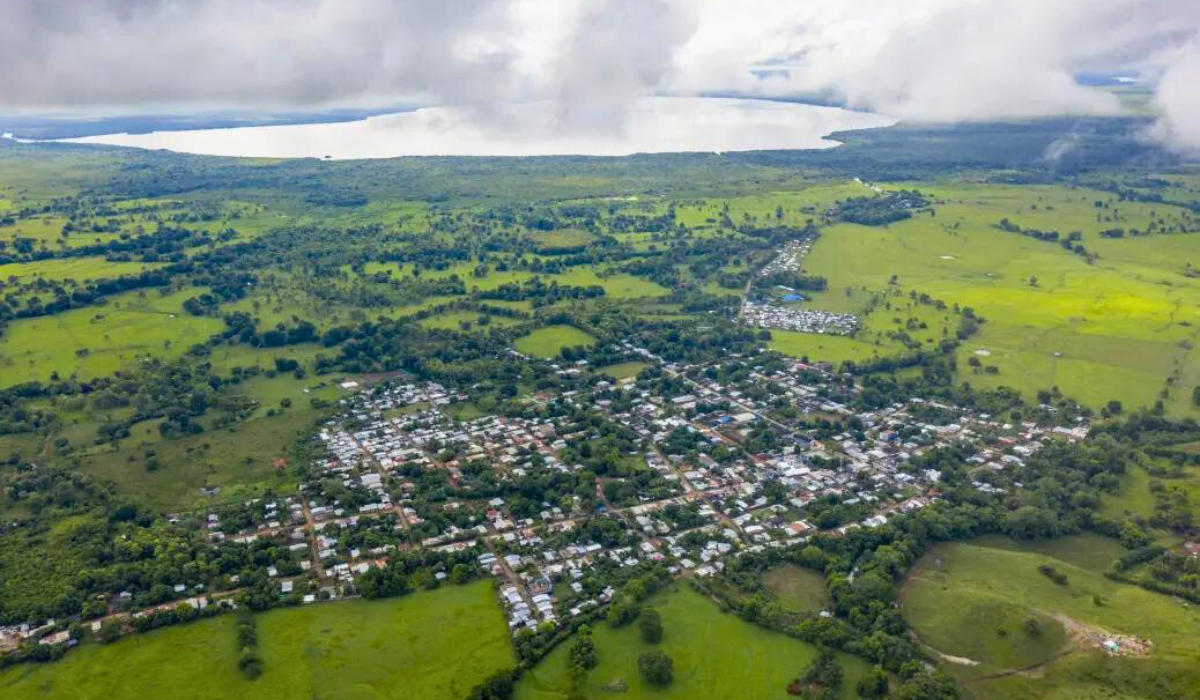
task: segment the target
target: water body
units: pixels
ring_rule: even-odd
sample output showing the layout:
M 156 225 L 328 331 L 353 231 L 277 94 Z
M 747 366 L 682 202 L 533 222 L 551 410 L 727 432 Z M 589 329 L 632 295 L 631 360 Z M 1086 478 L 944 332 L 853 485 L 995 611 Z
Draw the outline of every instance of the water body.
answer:
M 578 155 L 617 156 L 639 153 L 698 152 L 829 148 L 839 144 L 825 137 L 837 131 L 891 126 L 896 120 L 886 116 L 831 107 L 751 99 L 723 98 L 651 97 L 615 109 L 613 118 L 596 120 L 591 109 L 579 119 L 554 103 L 527 103 L 481 112 L 452 107 L 437 107 L 340 123 L 265 126 L 89 136 L 62 141 L 167 150 L 195 154 L 246 157 L 359 159 L 407 156 L 523 156 Z

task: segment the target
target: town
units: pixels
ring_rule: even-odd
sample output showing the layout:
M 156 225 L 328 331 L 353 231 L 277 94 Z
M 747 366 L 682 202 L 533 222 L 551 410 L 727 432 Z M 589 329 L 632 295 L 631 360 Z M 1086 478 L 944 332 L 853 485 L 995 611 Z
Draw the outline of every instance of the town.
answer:
M 829 368 L 771 355 L 734 357 L 714 366 L 668 364 L 647 350 L 626 343 L 614 350 L 640 359 L 646 367 L 636 376 L 616 380 L 579 362 L 550 368 L 579 387 L 559 394 L 535 393 L 519 401 L 522 411 L 458 420 L 454 409 L 471 399 L 435 383 L 396 378 L 365 386 L 348 380 L 338 415 L 320 428 L 307 476 L 297 491 L 208 511 L 204 521 L 210 542 L 269 547 L 275 556 L 264 563 L 264 577 L 277 599 L 302 604 L 359 595 L 362 576 L 385 567 L 396 554 L 421 550 L 473 562 L 474 575 L 495 576 L 512 633 L 560 623 L 606 605 L 621 581 L 652 564 L 664 564 L 674 576 L 703 578 L 721 571 L 731 556 L 802 543 L 813 534 L 884 525 L 894 514 L 924 508 L 938 499 L 938 471 L 910 467 L 916 456 L 951 445 L 970 450 L 978 491 L 995 491 L 986 475 L 1020 464 L 1050 440 L 1081 440 L 1089 428 L 1083 417 L 1058 426 L 1008 420 L 918 398 L 866 412 L 849 407 L 861 389 Z M 109 615 L 90 623 L 96 632 L 113 619 L 146 617 L 177 607 L 230 607 L 245 583 L 235 574 L 216 581 L 180 580 L 156 604 L 139 606 L 126 591 L 112 598 Z M 42 644 L 70 644 L 70 633 L 53 620 L 0 629 L 0 642 L 9 648 L 40 634 Z M 432 573 L 431 585 L 464 572 L 443 568 Z

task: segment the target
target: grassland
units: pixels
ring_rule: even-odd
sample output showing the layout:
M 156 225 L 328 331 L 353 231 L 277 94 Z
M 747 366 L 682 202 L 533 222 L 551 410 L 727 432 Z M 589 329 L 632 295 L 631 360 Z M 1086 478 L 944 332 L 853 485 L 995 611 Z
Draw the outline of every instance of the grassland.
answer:
M 182 312 L 183 301 L 201 291 L 193 288 L 163 294 L 158 291 L 130 292 L 115 296 L 104 307 L 75 309 L 48 317 L 17 320 L 11 323 L 0 338 L 0 385 L 6 386 L 30 380 L 47 380 L 55 372 L 64 378 L 74 374 L 83 379 L 108 374 L 141 356 L 175 357 L 186 351 L 192 344 L 202 342 L 225 326 L 216 318 L 192 316 Z
M 921 640 L 941 654 L 956 658 L 943 665 L 963 681 L 972 696 L 981 700 L 1023 698 L 1079 699 L 1094 697 L 1148 700 L 1193 697 L 1200 687 L 1194 636 L 1200 613 L 1175 599 L 1104 578 L 1097 567 L 1114 553 L 1111 546 L 1095 538 L 1070 538 L 1055 544 L 1029 545 L 991 541 L 936 546 L 916 567 L 902 590 L 903 614 Z M 1124 634 L 1149 640 L 1153 646 L 1148 657 L 1112 657 L 1085 639 L 1086 635 Z M 1066 585 L 1057 585 L 1038 570 L 1047 563 L 1068 577 Z M 1041 634 L 1031 635 L 1022 628 L 1029 617 L 1040 621 Z
M 824 577 L 821 573 L 794 565 L 788 564 L 765 571 L 761 578 L 764 585 L 769 589 L 782 601 L 803 610 L 822 610 L 827 608 L 831 601 L 826 585 Z
M 560 274 L 539 273 L 526 270 L 489 270 L 486 275 L 479 277 L 474 275 L 476 263 L 463 263 L 440 270 L 426 270 L 421 273 L 422 277 L 429 279 L 445 279 L 456 276 L 463 281 L 468 291 L 490 291 L 507 284 L 519 284 L 538 278 L 547 283 L 555 282 L 561 285 L 585 287 L 600 286 L 604 288 L 607 297 L 620 300 L 655 297 L 667 294 L 668 290 L 648 280 L 623 273 L 612 273 L 602 268 L 581 266 L 571 268 Z M 389 272 L 396 277 L 412 275 L 413 266 L 379 263 L 365 265 L 365 273 Z
M 471 311 L 455 311 L 430 317 L 419 322 L 421 326 L 428 328 L 439 328 L 443 329 L 485 331 L 492 327 L 501 328 L 519 323 L 516 319 Z M 487 323 L 480 323 L 480 319 L 485 319 Z
M 789 681 L 804 671 L 817 653 L 814 646 L 753 626 L 734 616 L 722 613 L 712 602 L 689 587 L 683 587 L 653 600 L 662 617 L 665 635 L 660 646 L 642 643 L 636 624 L 615 630 L 603 623 L 593 633 L 600 665 L 589 673 L 583 695 L 590 698 L 617 697 L 639 700 L 646 698 L 690 700 L 727 700 L 731 698 L 754 698 L 758 700 L 784 700 L 790 697 L 785 689 Z M 552 652 L 519 682 L 515 700 L 564 700 L 569 690 L 567 667 L 569 641 Z M 655 689 L 644 684 L 637 671 L 637 655 L 658 646 L 673 658 L 675 669 L 674 681 L 667 689 Z M 868 664 L 852 657 L 841 658 L 847 679 L 842 698 L 854 698 L 853 685 Z M 622 678 L 629 689 L 616 696 L 602 687 Z
M 1200 358 L 1191 352 L 1200 331 L 1200 281 L 1186 275 L 1187 263 L 1200 259 L 1200 235 L 1179 234 L 1117 239 L 1100 238 L 1099 231 L 1118 227 L 1145 230 L 1153 219 L 1178 226 L 1183 215 L 1169 207 L 1117 201 L 1107 193 L 1061 187 L 949 186 L 920 188 L 936 200 L 936 217 L 925 214 L 883 228 L 841 224 L 827 227 L 804 264 L 809 273 L 828 277 L 831 291 L 816 296 L 815 307 L 844 310 L 843 289 L 880 292 L 891 287 L 928 294 L 947 303 L 970 307 L 987 320 L 982 330 L 959 350 L 960 379 L 981 386 L 1010 385 L 1032 397 L 1037 390 L 1057 386 L 1068 395 L 1096 407 L 1116 398 L 1129 406 L 1154 404 L 1172 374 L 1186 388 L 1200 380 Z M 872 350 L 859 343 L 821 339 L 802 341 L 785 337 L 775 342 L 780 349 L 835 361 L 860 358 Z M 1100 257 L 1091 263 L 1057 245 L 1001 230 L 995 226 L 1003 217 L 1025 228 L 1082 232 L 1084 245 Z M 1188 391 L 1171 391 L 1164 401 L 1170 414 L 1194 414 Z M 1000 370 L 996 375 L 972 372 L 965 360 L 974 353 Z M 1107 202 L 1109 208 L 1096 208 L 1095 201 Z
M 65 280 L 72 279 L 78 282 L 136 274 L 148 269 L 161 268 L 161 263 L 110 262 L 103 258 L 94 256 L 50 259 L 26 263 L 13 263 L 0 265 L 0 281 L 10 281 L 15 278 L 18 282 L 26 282 L 36 278 L 51 280 Z
M 157 698 L 176 700 L 210 700 L 216 698 L 299 700 L 322 698 L 333 700 L 460 700 L 487 674 L 515 663 L 505 625 L 489 584 L 481 583 L 416 594 L 399 600 L 339 602 L 272 611 L 258 616 L 259 653 L 263 660 L 264 675 L 253 681 L 245 680 L 238 670 L 233 616 L 226 616 L 128 638 L 107 646 L 89 645 L 52 664 L 13 667 L 0 672 L 0 694 L 7 700 L 113 700 Z
M 597 371 L 618 380 L 629 379 L 637 376 L 641 371 L 649 366 L 647 363 L 635 361 L 606 366 L 598 368 Z
M 97 447 L 82 453 L 82 471 L 113 483 L 120 492 L 141 502 L 166 511 L 174 511 L 212 502 L 226 502 L 249 497 L 265 488 L 284 490 L 294 488 L 296 482 L 289 469 L 292 447 L 322 416 L 323 412 L 300 405 L 273 416 L 258 416 L 224 429 L 168 440 L 160 438 L 156 420 L 133 424 L 131 437 L 120 442 Z M 151 450 L 161 466 L 152 472 L 146 468 L 146 450 Z M 206 495 L 202 489 L 209 490 L 213 495 Z
M 571 347 L 588 346 L 595 342 L 595 338 L 583 331 L 572 326 L 560 325 L 554 325 L 538 329 L 516 340 L 515 346 L 518 351 L 527 355 L 546 358 L 552 358 L 557 357 L 563 348 Z

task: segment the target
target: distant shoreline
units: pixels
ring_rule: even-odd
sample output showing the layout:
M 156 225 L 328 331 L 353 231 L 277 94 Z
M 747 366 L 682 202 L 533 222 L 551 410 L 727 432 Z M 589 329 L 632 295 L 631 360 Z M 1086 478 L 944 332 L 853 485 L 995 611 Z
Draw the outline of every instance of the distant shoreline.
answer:
M 371 116 L 356 120 L 154 131 L 145 133 L 124 132 L 39 141 L 104 145 L 226 157 L 351 160 L 419 156 L 624 156 L 645 153 L 727 152 L 824 149 L 840 145 L 830 134 L 895 125 L 897 120 L 878 114 L 796 102 L 726 97 L 656 97 L 636 99 L 613 110 L 611 105 L 581 106 L 539 102 L 512 105 L 482 113 L 465 108 L 437 107 Z

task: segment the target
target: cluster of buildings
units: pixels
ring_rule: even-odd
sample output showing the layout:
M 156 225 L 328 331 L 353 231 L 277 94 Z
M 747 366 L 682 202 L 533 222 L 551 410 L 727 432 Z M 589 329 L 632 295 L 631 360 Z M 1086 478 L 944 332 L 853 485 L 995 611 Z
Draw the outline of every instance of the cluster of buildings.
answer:
M 815 241 L 815 236 L 788 242 L 779 254 L 766 265 L 761 268 L 757 273 L 759 277 L 764 278 L 780 272 L 801 272 L 803 265 L 803 261 L 810 252 Z
M 857 315 L 780 305 L 772 303 L 747 301 L 742 308 L 742 319 L 745 324 L 754 327 L 785 330 L 819 334 L 848 335 L 858 329 L 859 321 Z
M 1052 427 L 1008 421 L 951 405 L 914 398 L 874 410 L 855 409 L 859 389 L 846 378 L 801 361 L 732 355 L 716 365 L 688 366 L 668 362 L 626 342 L 611 350 L 661 366 L 662 374 L 619 380 L 583 370 L 571 391 L 526 398 L 530 410 L 468 418 L 456 405 L 468 398 L 429 381 L 396 381 L 358 390 L 342 399 L 340 414 L 319 429 L 320 455 L 296 492 L 213 509 L 205 518 L 212 542 L 269 542 L 286 554 L 270 563 L 265 574 L 278 594 L 304 603 L 356 594 L 357 579 L 401 551 L 416 549 L 469 554 L 485 574 L 500 579 L 499 596 L 513 632 L 558 624 L 607 604 L 624 579 L 657 563 L 678 575 L 710 577 L 738 554 L 803 543 L 811 534 L 883 525 L 898 514 L 927 507 L 938 499 L 939 472 L 913 467 L 913 459 L 943 446 L 965 447 L 971 477 L 980 491 L 996 489 L 988 475 L 1021 465 L 1049 440 L 1085 438 L 1088 427 L 1082 422 Z M 633 448 L 621 458 L 635 466 L 627 473 L 596 476 L 578 463 L 577 445 L 597 440 L 605 422 L 619 429 Z M 530 505 L 526 486 L 562 478 L 573 486 Z M 182 581 L 176 598 L 210 602 L 204 591 Z M 619 499 L 610 497 L 623 482 L 638 482 Z M 30 630 L 0 630 L 0 643 Z M 580 479 L 585 487 L 595 498 L 580 498 Z

